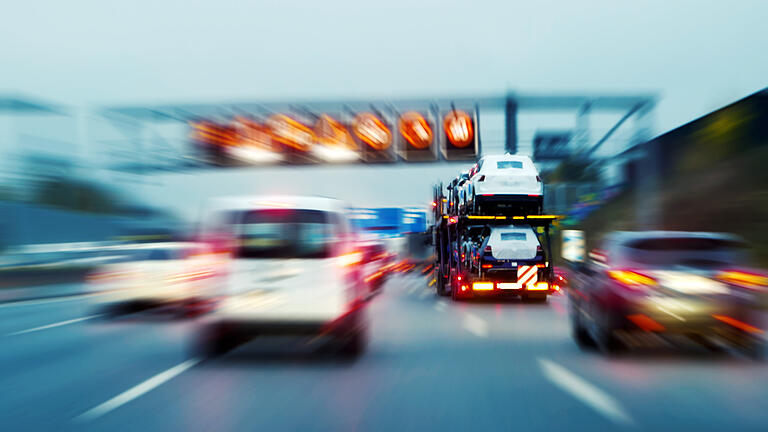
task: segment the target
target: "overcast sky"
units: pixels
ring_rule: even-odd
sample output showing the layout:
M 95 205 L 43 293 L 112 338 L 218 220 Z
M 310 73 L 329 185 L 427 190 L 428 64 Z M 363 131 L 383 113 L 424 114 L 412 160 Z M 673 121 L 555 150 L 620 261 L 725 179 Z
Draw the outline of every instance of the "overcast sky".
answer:
M 654 116 L 657 133 L 665 131 L 768 85 L 768 30 L 768 1 L 594 1 L 476 1 L 360 0 L 338 1 L 141 0 L 121 1 L 8 1 L 0 13 L 0 92 L 19 93 L 66 104 L 135 104 L 309 99 L 386 98 L 498 94 L 508 91 L 547 93 L 657 93 L 661 99 Z M 206 197 L 224 193 L 249 193 L 278 190 L 333 194 L 361 205 L 415 204 L 429 200 L 430 182 L 455 176 L 456 167 L 443 165 L 421 170 L 417 167 L 385 171 L 352 167 L 284 172 L 267 170 L 174 177 L 140 187 L 139 197 L 192 215 Z M 296 184 L 275 181 L 275 175 L 285 175 Z
M 302 1 L 173 1 L 151 0 L 107 1 L 8 1 L 0 15 L 0 91 L 18 92 L 64 103 L 129 103 L 279 99 L 395 97 L 486 94 L 508 90 L 531 91 L 658 92 L 663 98 L 655 118 L 660 132 L 766 86 L 768 69 L 766 21 L 768 17 L 768 2 L 762 1 L 480 1 Z

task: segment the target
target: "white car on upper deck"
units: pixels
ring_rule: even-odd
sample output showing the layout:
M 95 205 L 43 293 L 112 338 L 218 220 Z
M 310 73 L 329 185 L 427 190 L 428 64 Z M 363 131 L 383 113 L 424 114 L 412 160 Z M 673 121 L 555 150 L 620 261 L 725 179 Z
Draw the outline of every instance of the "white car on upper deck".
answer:
M 470 170 L 469 179 L 465 184 L 465 189 L 466 205 L 467 213 L 476 214 L 495 213 L 540 214 L 543 201 L 543 185 L 538 171 L 529 156 L 505 154 L 485 156 Z

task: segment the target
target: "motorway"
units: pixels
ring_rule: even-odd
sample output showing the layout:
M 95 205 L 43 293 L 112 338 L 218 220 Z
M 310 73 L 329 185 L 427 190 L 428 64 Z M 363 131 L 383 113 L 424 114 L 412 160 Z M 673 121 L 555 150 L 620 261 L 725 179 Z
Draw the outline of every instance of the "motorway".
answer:
M 355 362 L 346 362 L 327 354 L 316 354 L 317 341 L 285 339 L 259 340 L 216 360 L 200 361 L 189 350 L 197 321 L 173 319 L 151 312 L 108 321 L 96 315 L 88 296 L 0 304 L 0 423 L 2 430 L 167 430 L 171 431 L 298 430 L 305 431 L 546 430 L 623 430 L 768 431 L 768 365 L 725 353 L 713 354 L 697 350 L 652 349 L 612 358 L 579 349 L 570 339 L 566 297 L 554 297 L 546 304 L 524 304 L 516 301 L 456 303 L 435 296 L 422 277 L 408 275 L 391 278 L 370 305 L 371 339 L 368 351 Z

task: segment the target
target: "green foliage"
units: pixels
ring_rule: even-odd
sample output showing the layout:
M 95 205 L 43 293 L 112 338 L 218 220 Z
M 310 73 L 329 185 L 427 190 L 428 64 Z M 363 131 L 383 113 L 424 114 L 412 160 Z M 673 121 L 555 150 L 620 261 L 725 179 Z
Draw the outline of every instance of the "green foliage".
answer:
M 723 160 L 734 157 L 752 148 L 760 146 L 752 142 L 751 125 L 757 117 L 749 104 L 741 104 L 722 109 L 701 120 L 701 126 L 687 137 L 681 139 L 678 144 L 685 148 L 680 160 L 679 171 L 686 174 L 708 169 L 713 165 Z
M 40 204 L 65 209 L 92 213 L 113 214 L 120 213 L 120 204 L 115 193 L 95 184 L 79 180 L 62 177 L 51 177 L 39 180 L 34 195 L 33 201 Z

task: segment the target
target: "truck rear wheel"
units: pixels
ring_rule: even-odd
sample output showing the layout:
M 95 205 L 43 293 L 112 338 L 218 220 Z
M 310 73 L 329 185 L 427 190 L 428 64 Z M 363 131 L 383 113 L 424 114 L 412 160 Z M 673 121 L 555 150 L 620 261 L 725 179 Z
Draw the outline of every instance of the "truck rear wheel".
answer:
M 446 288 L 446 279 L 443 274 L 441 270 L 436 273 L 436 283 L 435 283 L 437 295 L 442 296 L 446 296 L 450 294 Z M 440 267 L 438 264 L 438 268 Z
M 451 270 L 450 283 L 451 289 L 450 291 L 451 297 L 453 301 L 458 301 L 462 299 L 461 294 L 460 288 L 460 284 L 458 280 L 458 276 L 459 272 L 454 269 Z

